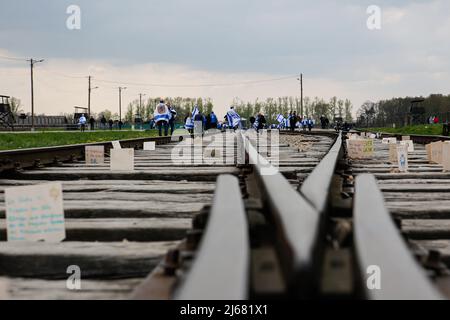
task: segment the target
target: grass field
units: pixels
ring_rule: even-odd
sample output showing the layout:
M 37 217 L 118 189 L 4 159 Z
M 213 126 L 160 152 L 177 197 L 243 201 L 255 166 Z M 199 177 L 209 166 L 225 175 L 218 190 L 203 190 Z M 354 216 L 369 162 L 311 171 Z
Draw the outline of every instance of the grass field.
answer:
M 429 135 L 442 135 L 442 131 L 443 127 L 440 123 L 435 125 L 420 125 L 401 127 L 395 128 L 389 127 L 391 128 L 361 128 L 360 130 L 364 131 L 377 132 L 381 132 L 397 134 L 406 134 Z
M 107 141 L 149 137 L 157 136 L 157 130 L 153 130 L 151 131 L 106 131 L 86 132 L 82 133 L 78 131 L 74 132 L 53 132 L 51 131 L 30 133 L 32 132 L 20 133 L 0 133 L 0 150 L 8 150 L 29 148 L 55 146 L 74 144 L 89 143 Z

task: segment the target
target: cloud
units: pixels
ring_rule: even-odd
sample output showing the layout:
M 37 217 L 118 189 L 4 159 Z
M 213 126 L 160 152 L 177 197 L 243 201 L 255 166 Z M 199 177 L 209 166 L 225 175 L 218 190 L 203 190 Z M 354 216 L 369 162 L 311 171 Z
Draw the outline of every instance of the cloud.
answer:
M 95 78 L 134 83 L 208 83 L 241 82 L 279 77 L 303 72 L 305 76 L 305 95 L 328 98 L 335 95 L 344 98 L 349 97 L 357 107 L 367 99 L 375 100 L 405 95 L 423 95 L 448 92 L 450 42 L 450 2 L 443 0 L 376 0 L 382 11 L 382 30 L 370 32 L 366 27 L 366 8 L 375 3 L 371 0 L 319 1 L 283 0 L 279 1 L 258 0 L 240 1 L 177 0 L 159 1 L 135 0 L 127 2 L 107 0 L 77 1 L 82 10 L 82 31 L 70 31 L 65 28 L 66 9 L 73 1 L 29 0 L 16 0 L 2 6 L 3 18 L 0 22 L 0 46 L 14 56 L 34 56 L 48 61 L 36 69 L 37 102 L 45 112 L 70 111 L 71 105 L 86 104 L 86 78 L 63 78 L 55 73 L 84 77 L 91 73 Z M 235 96 L 250 100 L 272 96 L 295 95 L 299 93 L 298 83 L 295 79 L 251 86 L 199 88 L 167 88 L 130 86 L 123 98 L 131 101 L 139 91 L 146 91 L 153 95 L 211 96 L 223 111 Z M 25 104 L 28 98 L 29 84 L 26 66 L 0 60 L 0 72 L 11 74 L 10 81 L 0 80 L 3 89 L 21 97 Z M 99 83 L 100 89 L 93 93 L 94 109 L 108 107 L 112 109 L 117 103 L 115 84 Z

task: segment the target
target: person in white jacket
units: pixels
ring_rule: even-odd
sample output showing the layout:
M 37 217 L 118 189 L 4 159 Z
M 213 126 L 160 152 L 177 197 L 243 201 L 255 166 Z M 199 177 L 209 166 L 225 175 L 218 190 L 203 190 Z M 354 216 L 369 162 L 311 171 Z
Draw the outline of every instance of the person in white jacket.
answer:
M 83 113 L 79 119 L 79 123 L 81 131 L 82 132 L 86 131 L 85 130 L 86 125 L 87 121 L 87 120 L 84 114 Z

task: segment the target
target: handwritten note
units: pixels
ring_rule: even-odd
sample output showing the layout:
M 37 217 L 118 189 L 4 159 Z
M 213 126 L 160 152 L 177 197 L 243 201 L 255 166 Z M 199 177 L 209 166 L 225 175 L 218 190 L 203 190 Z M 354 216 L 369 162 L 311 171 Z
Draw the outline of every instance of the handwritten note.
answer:
M 431 143 L 431 161 L 432 163 L 441 164 L 442 162 L 442 156 L 443 142 L 439 141 L 440 142 Z
M 111 142 L 114 149 L 122 149 L 121 145 L 119 141 L 113 141 Z
M 398 162 L 398 157 L 397 144 L 389 144 L 389 162 L 394 164 Z
M 412 140 L 403 140 L 399 143 L 402 145 L 406 145 L 407 147 L 408 152 L 413 153 L 415 149 L 414 148 L 414 144 Z
M 373 140 L 367 139 L 361 139 L 357 140 L 347 140 L 348 154 L 349 158 L 354 159 L 365 159 L 369 158 L 373 156 L 374 148 L 374 144 Z
M 450 142 L 444 142 L 442 146 L 442 163 L 444 171 L 450 171 Z
M 152 141 L 148 142 L 144 142 L 144 150 L 147 151 L 155 151 L 156 149 L 156 145 L 155 141 Z
M 134 169 L 134 149 L 111 149 L 110 168 L 111 171 L 133 171 Z
M 430 162 L 432 162 L 431 159 L 431 144 L 428 144 L 424 147 L 426 147 L 427 158 L 428 162 L 432 163 Z
M 104 164 L 104 156 L 105 150 L 104 146 L 86 146 L 85 149 L 85 154 L 86 164 Z
M 398 168 L 400 172 L 407 172 L 408 170 L 408 146 L 405 144 L 401 145 L 403 144 L 395 146 L 397 147 L 397 152 Z
M 5 188 L 7 236 L 7 241 L 33 241 L 60 242 L 66 238 L 65 227 L 62 187 L 61 183 L 51 183 L 47 184 L 28 186 Z

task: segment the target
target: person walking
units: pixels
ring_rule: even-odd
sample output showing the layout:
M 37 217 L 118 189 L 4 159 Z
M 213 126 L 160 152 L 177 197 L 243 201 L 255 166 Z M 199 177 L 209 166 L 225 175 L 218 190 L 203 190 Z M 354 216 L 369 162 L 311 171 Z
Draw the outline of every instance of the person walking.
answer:
M 159 104 L 156 106 L 154 114 L 154 121 L 155 121 L 159 136 L 162 136 L 162 131 L 164 128 L 164 136 L 168 136 L 169 123 L 170 117 L 170 112 L 166 104 L 165 104 L 163 99 L 161 99 Z
M 290 126 L 291 132 L 294 132 L 296 127 L 296 122 L 297 124 L 298 118 L 296 112 L 297 111 L 294 111 L 291 116 L 290 122 Z
M 194 123 L 192 119 L 192 114 L 188 114 L 185 118 L 184 121 L 185 125 L 184 126 L 187 131 L 192 135 L 193 135 L 194 125 Z
M 171 106 L 170 102 L 168 102 L 167 105 L 168 108 L 170 113 L 169 128 L 170 126 L 170 133 L 171 137 L 174 133 L 175 129 L 175 124 L 177 115 L 177 111 Z
M 263 129 L 264 129 L 266 122 L 267 122 L 264 115 L 261 112 L 257 115 L 255 123 L 257 124 L 257 132 L 258 132 Z
M 91 131 L 94 131 L 95 129 L 95 124 L 96 122 L 93 116 L 91 116 L 89 120 L 90 128 Z
M 226 117 L 225 117 L 228 122 L 229 128 L 236 130 L 241 127 L 240 126 L 241 118 L 239 114 L 235 111 L 234 107 L 232 106 L 228 112 L 227 111 Z
M 107 127 L 107 121 L 104 115 L 102 115 L 102 117 L 100 121 L 101 125 L 101 129 L 105 130 Z
M 79 119 L 79 123 L 81 132 L 85 132 L 85 129 L 87 120 L 84 114 L 83 113 Z
M 210 114 L 210 125 L 212 129 L 217 129 L 218 127 L 218 119 L 214 112 L 212 111 Z

